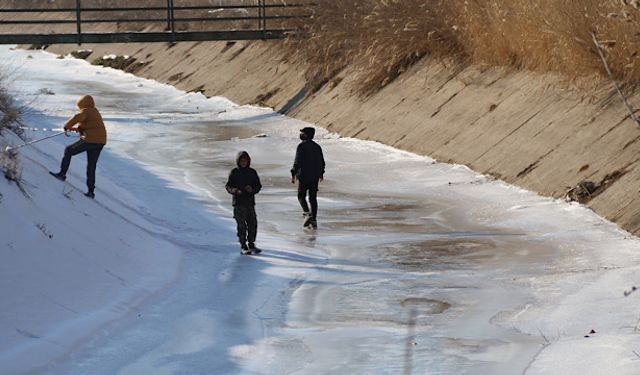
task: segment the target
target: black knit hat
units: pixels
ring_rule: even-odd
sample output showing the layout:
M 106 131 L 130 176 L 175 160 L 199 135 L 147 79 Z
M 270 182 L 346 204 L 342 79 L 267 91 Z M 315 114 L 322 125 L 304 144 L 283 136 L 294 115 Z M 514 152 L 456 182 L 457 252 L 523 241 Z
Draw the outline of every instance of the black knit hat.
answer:
M 300 129 L 300 132 L 306 134 L 308 138 L 309 139 L 313 139 L 315 135 L 315 128 L 311 127 L 306 127 L 302 129 Z

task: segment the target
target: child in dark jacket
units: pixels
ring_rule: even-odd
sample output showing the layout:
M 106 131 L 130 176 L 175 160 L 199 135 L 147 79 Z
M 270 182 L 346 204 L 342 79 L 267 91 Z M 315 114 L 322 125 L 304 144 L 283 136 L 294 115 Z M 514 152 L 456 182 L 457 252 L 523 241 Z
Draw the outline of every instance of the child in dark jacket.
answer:
M 241 253 L 244 255 L 261 253 L 260 249 L 256 248 L 255 244 L 257 233 L 257 218 L 255 210 L 255 195 L 259 193 L 262 187 L 259 177 L 256 171 L 250 167 L 251 163 L 251 159 L 249 155 L 245 150 L 238 154 L 236 161 L 238 166 L 232 170 L 225 188 L 233 197 L 234 217 L 237 224 L 237 233 L 241 247 Z

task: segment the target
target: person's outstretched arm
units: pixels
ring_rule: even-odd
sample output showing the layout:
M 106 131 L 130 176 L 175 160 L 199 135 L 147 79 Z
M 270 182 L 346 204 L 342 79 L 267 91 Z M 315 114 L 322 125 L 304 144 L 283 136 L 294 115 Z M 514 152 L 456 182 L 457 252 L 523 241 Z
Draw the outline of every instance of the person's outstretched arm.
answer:
M 64 126 L 64 129 L 68 131 L 73 130 L 73 126 L 86 120 L 86 116 L 83 112 L 79 112 L 68 120 Z M 81 127 L 78 127 L 78 130 L 82 130 Z

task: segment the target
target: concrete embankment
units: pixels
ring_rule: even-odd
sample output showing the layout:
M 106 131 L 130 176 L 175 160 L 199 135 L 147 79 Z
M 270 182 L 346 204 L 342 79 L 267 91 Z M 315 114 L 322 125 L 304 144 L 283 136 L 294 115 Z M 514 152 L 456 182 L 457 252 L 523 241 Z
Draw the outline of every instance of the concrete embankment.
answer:
M 189 90 L 201 91 L 207 95 L 221 95 L 241 104 L 261 104 L 286 111 L 288 115 L 314 123 L 345 136 L 377 141 L 447 162 L 464 164 L 481 173 L 487 174 L 546 196 L 561 198 L 571 189 L 573 194 L 599 214 L 635 234 L 640 234 L 640 130 L 633 122 L 611 84 L 587 90 L 570 89 L 559 76 L 507 71 L 500 68 L 476 68 L 455 69 L 440 63 L 424 60 L 378 93 L 368 98 L 360 98 L 353 89 L 354 73 L 348 70 L 323 85 L 310 87 L 305 78 L 303 67 L 283 58 L 277 42 L 181 43 L 173 46 L 165 44 L 92 45 L 82 47 L 93 51 L 87 60 L 92 61 L 107 54 L 128 55 L 136 59 L 135 74 Z M 77 50 L 78 46 L 50 46 L 49 52 L 64 54 Z M 631 96 L 631 103 L 640 107 L 640 96 Z

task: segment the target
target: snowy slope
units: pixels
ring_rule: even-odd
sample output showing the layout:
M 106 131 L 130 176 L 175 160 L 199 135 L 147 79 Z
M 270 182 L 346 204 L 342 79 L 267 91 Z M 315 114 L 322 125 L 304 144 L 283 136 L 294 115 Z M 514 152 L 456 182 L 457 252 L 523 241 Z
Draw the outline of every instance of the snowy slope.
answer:
M 136 203 L 125 190 L 113 185 L 109 186 L 109 196 L 104 196 L 97 202 L 89 200 L 74 186 L 83 186 L 75 173 L 69 184 L 64 184 L 48 176 L 46 165 L 53 167 L 48 157 L 31 149 L 23 149 L 21 155 L 24 185 L 29 196 L 24 195 L 13 182 L 1 178 L 0 229 L 0 328 L 3 338 L 0 343 L 0 373 L 11 374 L 20 369 L 33 368 L 44 365 L 52 358 L 66 353 L 91 331 L 111 320 L 133 312 L 132 308 L 167 285 L 177 276 L 182 250 L 174 244 L 162 238 L 162 230 L 148 221 L 138 211 Z M 17 142 L 16 137 L 9 137 L 12 142 Z

